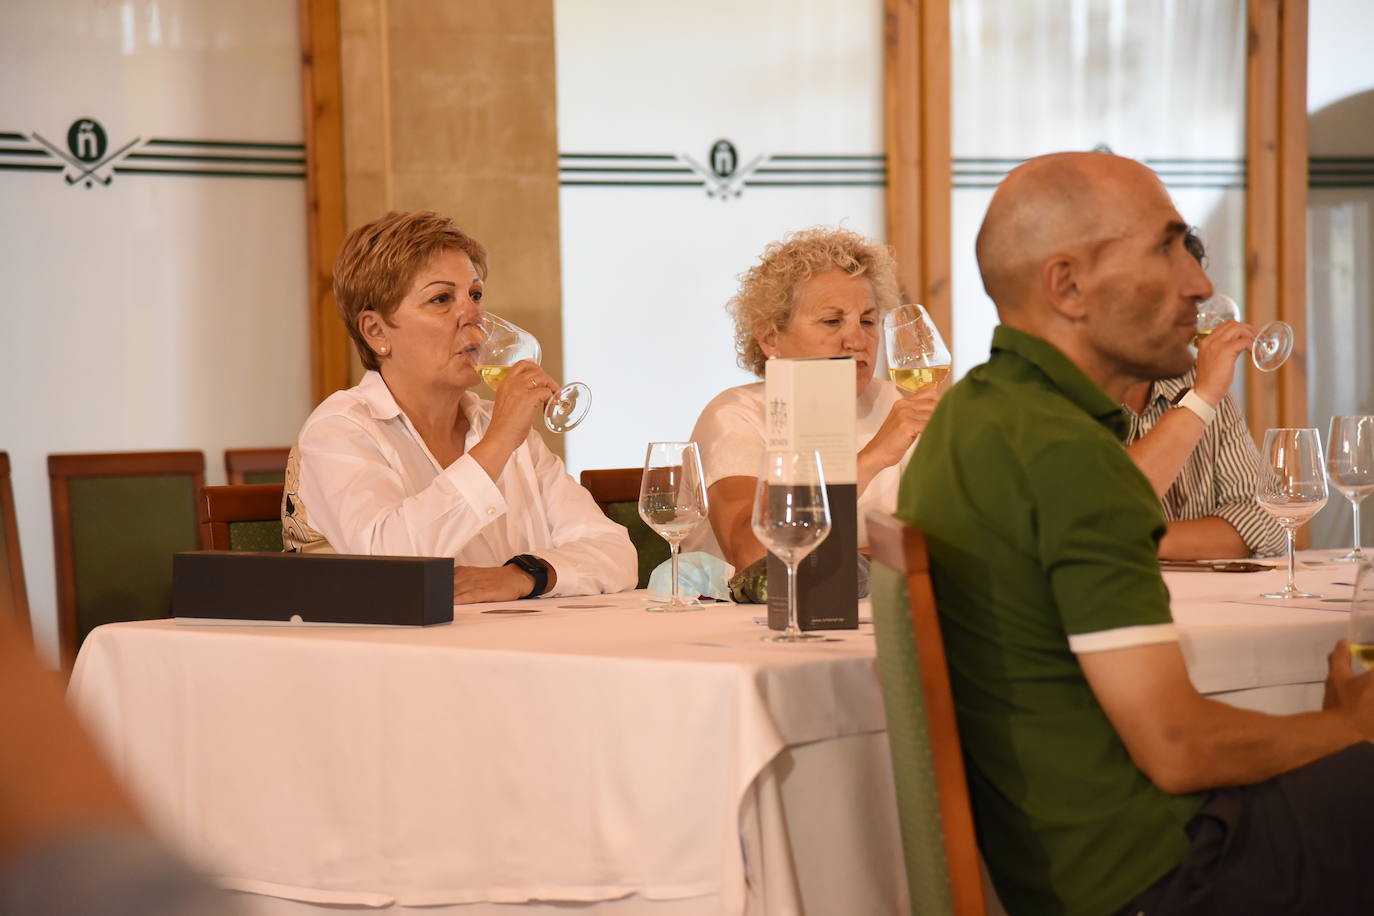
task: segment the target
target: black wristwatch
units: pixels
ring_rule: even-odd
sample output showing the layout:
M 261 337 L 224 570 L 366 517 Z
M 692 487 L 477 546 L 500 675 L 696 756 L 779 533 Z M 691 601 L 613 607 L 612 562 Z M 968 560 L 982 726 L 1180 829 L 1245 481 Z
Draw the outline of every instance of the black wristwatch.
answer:
M 521 554 L 513 557 L 505 562 L 505 566 L 514 565 L 534 578 L 534 585 L 532 589 L 524 598 L 532 598 L 540 596 L 548 587 L 549 573 L 548 564 L 539 558 L 528 554 Z

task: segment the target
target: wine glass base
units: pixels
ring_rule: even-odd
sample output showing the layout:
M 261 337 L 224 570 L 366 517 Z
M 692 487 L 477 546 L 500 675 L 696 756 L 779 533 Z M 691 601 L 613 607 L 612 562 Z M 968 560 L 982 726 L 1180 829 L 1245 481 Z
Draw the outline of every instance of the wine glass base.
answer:
M 1258 597 L 1273 599 L 1314 599 L 1321 598 L 1322 595 L 1315 593 L 1310 593 L 1294 589 L 1285 588 L 1276 592 L 1266 593 L 1261 593 Z
M 764 642 L 775 643 L 789 643 L 808 642 L 820 640 L 824 638 L 821 634 L 806 633 L 802 632 L 790 633 L 784 630 L 783 632 L 761 636 L 760 640 Z
M 659 602 L 652 602 L 646 606 L 645 611 L 660 613 L 673 613 L 704 610 L 705 605 L 695 599 L 686 600 L 680 599 L 670 599 Z
M 1360 548 L 1354 548 L 1349 553 L 1329 558 L 1333 562 L 1347 562 L 1358 563 L 1368 559 L 1371 555 L 1362 551 Z

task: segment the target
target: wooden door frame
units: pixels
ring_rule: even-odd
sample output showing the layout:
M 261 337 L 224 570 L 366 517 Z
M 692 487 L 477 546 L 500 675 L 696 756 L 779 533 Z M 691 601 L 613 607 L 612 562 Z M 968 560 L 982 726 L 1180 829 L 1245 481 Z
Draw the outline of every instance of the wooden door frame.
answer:
M 1306 85 L 1308 0 L 1247 0 L 1245 252 L 1245 307 L 1247 319 L 1258 325 L 1281 318 L 1293 327 L 1298 341 L 1288 365 L 1269 375 L 1244 366 L 1247 418 L 1255 434 L 1272 427 L 1307 425 L 1306 231 L 1308 167 Z M 903 287 L 913 301 L 923 302 L 950 342 L 953 338 L 950 255 L 952 160 L 949 0 L 885 0 L 885 128 L 887 164 L 887 229 Z
M 949 0 L 884 0 L 885 138 L 887 169 L 886 210 L 888 240 L 896 258 L 899 283 L 910 301 L 923 304 L 948 341 L 952 341 L 951 258 L 951 208 L 952 176 Z
M 312 403 L 318 403 L 334 391 L 349 387 L 349 337 L 338 315 L 332 288 L 332 266 L 345 235 L 341 65 L 340 60 L 340 0 L 299 0 L 302 89 L 306 153 L 308 262 L 308 307 Z
M 1248 0 L 1247 15 L 1245 251 L 1245 310 L 1247 319 L 1257 326 L 1279 319 L 1293 326 L 1297 342 L 1288 363 L 1275 373 L 1261 373 L 1245 366 L 1246 414 L 1251 429 L 1259 438 L 1267 428 L 1307 426 L 1307 211 L 1308 163 L 1307 110 L 1307 0 Z

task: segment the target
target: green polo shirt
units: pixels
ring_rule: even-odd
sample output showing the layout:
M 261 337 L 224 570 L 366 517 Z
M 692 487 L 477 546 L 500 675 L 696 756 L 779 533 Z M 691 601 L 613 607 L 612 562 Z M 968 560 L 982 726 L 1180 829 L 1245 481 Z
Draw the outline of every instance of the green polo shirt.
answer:
M 994 331 L 990 361 L 971 370 L 941 401 L 905 474 L 897 514 L 925 531 L 980 843 L 999 894 L 1011 913 L 1103 916 L 1121 907 L 1180 862 L 1188 848 L 1184 826 L 1203 804 L 1203 795 L 1165 795 L 1135 766 L 1084 677 L 1074 653 L 1176 640 L 1155 550 L 1165 525 L 1158 498 L 1121 446 L 1130 424 L 1123 410 L 1051 344 L 1004 325 Z

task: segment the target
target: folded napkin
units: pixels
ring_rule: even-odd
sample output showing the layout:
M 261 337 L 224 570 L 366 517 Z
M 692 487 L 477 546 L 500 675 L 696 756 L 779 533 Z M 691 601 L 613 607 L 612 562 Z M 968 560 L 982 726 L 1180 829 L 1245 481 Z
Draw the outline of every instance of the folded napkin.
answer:
M 689 552 L 680 555 L 678 561 L 678 578 L 680 594 L 685 598 L 708 597 L 720 600 L 730 600 L 727 584 L 733 573 L 733 567 L 714 555 L 704 552 Z M 651 574 L 648 584 L 648 590 L 659 594 L 668 595 L 672 592 L 671 558 L 659 565 Z

